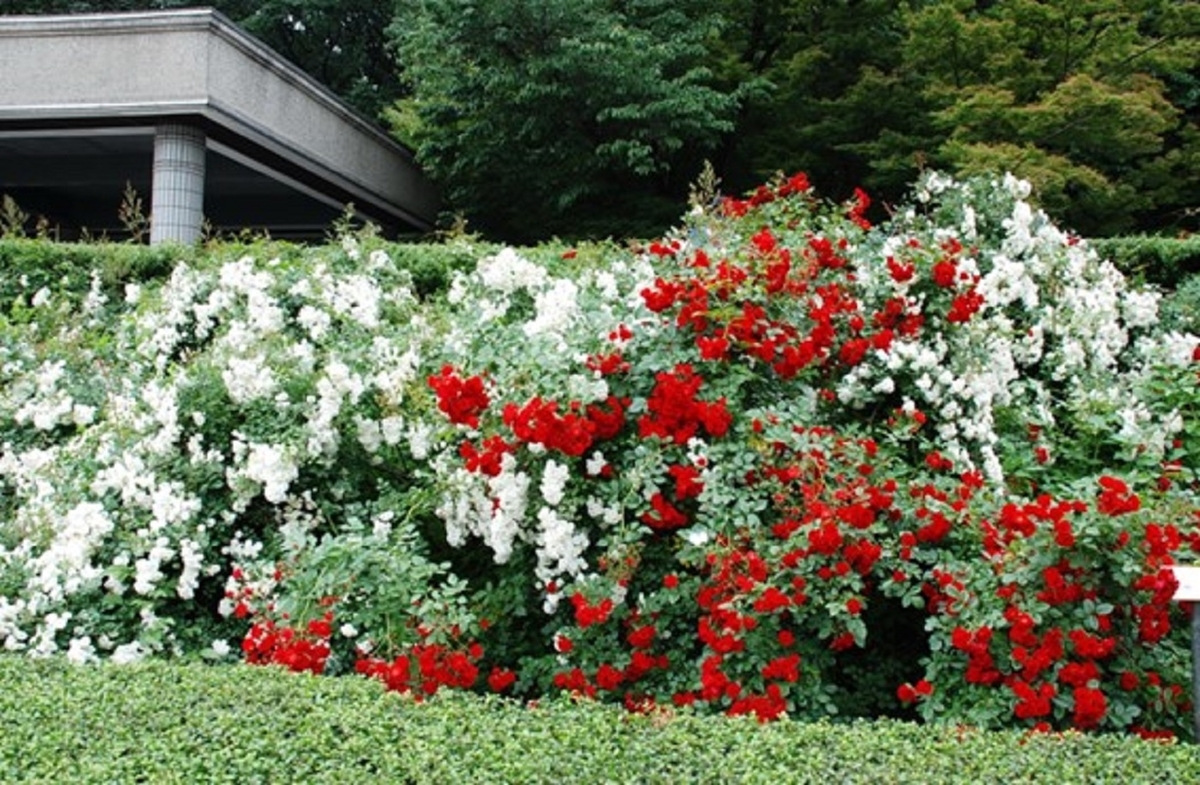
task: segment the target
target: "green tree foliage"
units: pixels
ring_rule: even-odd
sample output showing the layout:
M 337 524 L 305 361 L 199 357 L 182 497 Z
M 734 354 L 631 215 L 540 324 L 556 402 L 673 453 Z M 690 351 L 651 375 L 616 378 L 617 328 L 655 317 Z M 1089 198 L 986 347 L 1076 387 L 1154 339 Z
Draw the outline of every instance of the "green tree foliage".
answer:
M 266 0 L 257 4 L 234 0 L 230 5 L 246 5 L 246 12 L 235 17 L 240 24 L 342 97 L 369 119 L 380 120 L 382 111 L 404 92 L 400 78 L 401 70 L 394 57 L 386 32 L 393 16 L 392 5 L 371 0 Z
M 511 239 L 527 240 L 559 233 L 642 233 L 676 217 L 678 197 L 698 171 L 702 160 L 733 127 L 739 91 L 714 87 L 705 63 L 706 46 L 718 33 L 718 17 L 694 0 L 426 0 L 404 5 L 392 29 L 413 94 L 394 112 L 395 125 L 418 150 L 418 157 L 444 189 L 449 206 L 464 213 L 479 229 Z
M 379 4 L 364 0 L 212 0 L 214 5 L 374 119 L 387 107 L 388 122 L 442 186 L 450 210 L 463 212 L 474 228 L 514 241 L 550 236 L 649 234 L 675 218 L 675 206 L 706 158 L 714 162 L 725 192 L 739 192 L 781 172 L 806 171 L 821 191 L 842 199 L 862 185 L 882 204 L 897 201 L 918 170 L 928 165 L 963 173 L 1008 169 L 1034 183 L 1039 202 L 1057 219 L 1091 236 L 1134 230 L 1174 234 L 1200 229 L 1200 5 L 1191 0 L 440 0 L 408 0 Z M 8 0 L 0 13 L 52 13 L 181 7 L 186 0 Z
M 1111 233 L 1140 224 L 1165 227 L 1185 217 L 1183 209 L 1200 201 L 1200 179 L 1195 177 L 1198 149 L 1195 79 L 1200 58 L 1200 5 L 1169 0 L 1075 0 L 1071 2 L 1016 0 L 1003 3 L 945 2 L 919 4 L 904 15 L 907 33 L 899 70 L 916 74 L 935 134 L 909 150 L 925 153 L 933 163 L 963 172 L 1010 170 L 1032 181 L 1045 208 L 1085 233 Z M 904 143 L 890 145 L 894 155 L 904 150 Z
M 824 190 L 845 197 L 859 183 L 890 201 L 924 164 L 966 173 L 1011 170 L 1034 183 L 1042 204 L 1058 218 L 1089 234 L 1107 234 L 1128 229 L 1195 229 L 1200 190 L 1197 119 L 1200 100 L 1200 5 L 1169 0 L 1017 0 L 1002 3 L 965 0 L 768 0 L 728 0 L 720 5 L 729 23 L 713 57 L 728 80 L 757 84 L 720 161 L 728 183 L 751 183 L 777 169 L 805 169 Z
M 924 102 L 911 78 L 898 68 L 904 35 L 900 0 L 727 0 L 719 4 L 727 21 L 727 31 L 716 44 L 714 58 L 723 77 L 746 88 L 748 95 L 735 133 L 728 138 L 719 166 L 728 188 L 737 190 L 759 182 L 777 171 L 806 171 L 824 192 L 841 197 L 860 185 L 898 195 L 914 171 L 908 154 L 901 165 L 878 158 L 892 154 L 886 143 L 898 141 L 908 148 L 914 135 L 923 140 Z

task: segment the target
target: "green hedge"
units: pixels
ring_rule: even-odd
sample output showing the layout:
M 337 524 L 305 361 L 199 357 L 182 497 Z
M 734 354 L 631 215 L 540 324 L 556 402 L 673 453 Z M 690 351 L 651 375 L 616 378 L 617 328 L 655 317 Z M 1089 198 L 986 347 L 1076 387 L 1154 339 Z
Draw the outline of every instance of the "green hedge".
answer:
M 454 271 L 467 271 L 473 268 L 481 253 L 481 247 L 465 242 L 452 242 L 444 244 L 406 244 L 394 243 L 383 246 L 399 268 L 409 271 L 412 277 L 414 291 L 420 296 L 427 297 L 447 289 Z
M 153 246 L 111 243 L 61 243 L 35 239 L 3 238 L 0 242 L 0 304 L 8 304 L 20 296 L 29 297 L 43 287 L 49 287 L 57 292 L 83 294 L 90 287 L 93 270 L 97 272 L 106 296 L 120 296 L 125 283 L 137 283 L 166 277 L 180 260 L 200 265 L 212 260 L 236 259 L 245 253 L 260 257 L 291 257 L 299 254 L 336 252 L 336 245 L 304 246 L 285 242 L 264 240 L 254 243 L 223 242 L 206 246 Z M 370 247 L 384 248 L 400 268 L 408 270 L 412 276 L 415 291 L 423 297 L 446 290 L 454 270 L 469 270 L 488 248 L 464 242 L 433 243 L 389 243 L 370 238 Z
M 682 782 L 1055 782 L 1200 782 L 1200 756 L 1194 746 L 1111 736 L 1030 736 L 922 726 L 890 721 L 838 725 L 703 718 L 687 715 L 633 716 L 613 707 L 557 701 L 535 708 L 453 693 L 419 705 L 364 679 L 301 676 L 265 668 L 150 663 L 134 666 L 73 667 L 60 660 L 32 660 L 6 656 L 0 660 L 0 780 L 7 782 L 382 782 L 445 783 Z
M 0 240 L 0 303 L 8 303 L 21 294 L 31 294 L 46 285 L 57 291 L 86 292 L 91 284 L 92 271 L 96 271 L 106 289 L 114 289 L 128 282 L 143 281 L 167 276 L 178 260 L 195 258 L 201 251 L 191 247 L 158 246 L 106 243 L 60 243 L 34 239 L 10 238 Z
M 1164 299 L 1160 308 L 1160 318 L 1163 329 L 1183 332 L 1200 333 L 1200 272 L 1184 278 L 1169 296 Z
M 69 290 L 87 291 L 93 268 L 99 271 L 103 285 L 115 288 L 127 282 L 143 281 L 165 276 L 181 258 L 193 261 L 210 256 L 232 258 L 243 253 L 283 255 L 305 252 L 305 246 L 265 240 L 258 244 L 271 246 L 267 253 L 259 246 L 227 242 L 204 247 L 184 246 L 153 246 L 111 243 L 60 243 L 34 239 L 0 238 L 0 302 L 10 302 L 22 289 L 27 295 L 48 284 L 61 291 L 64 279 Z M 1172 289 L 1190 275 L 1200 274 L 1200 235 L 1180 239 L 1145 235 L 1090 240 L 1100 255 L 1110 259 L 1127 276 Z M 445 289 L 454 271 L 469 269 L 487 249 L 475 243 L 455 240 L 440 244 L 372 242 L 390 253 L 398 266 L 411 272 L 417 293 L 427 296 Z M 25 283 L 18 285 L 24 275 Z
M 1126 276 L 1168 288 L 1173 288 L 1189 275 L 1200 274 L 1200 235 L 1179 238 L 1145 235 L 1136 235 L 1090 240 L 1092 245 L 1102 257 L 1110 259 Z

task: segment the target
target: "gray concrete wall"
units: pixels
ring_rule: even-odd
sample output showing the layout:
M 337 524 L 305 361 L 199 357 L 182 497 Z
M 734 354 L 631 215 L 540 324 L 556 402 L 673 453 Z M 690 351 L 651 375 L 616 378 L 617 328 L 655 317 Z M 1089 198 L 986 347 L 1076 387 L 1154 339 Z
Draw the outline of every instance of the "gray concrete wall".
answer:
M 190 11 L 186 14 L 107 14 L 60 17 L 0 17 L 0 119 L 44 119 L 146 116 L 201 110 L 208 101 L 207 38 L 216 17 Z
M 411 153 L 350 111 L 327 90 L 294 68 L 281 68 L 281 61 L 255 40 L 228 25 L 209 38 L 208 59 L 208 87 L 211 119 L 220 117 L 266 147 L 278 151 L 289 148 L 307 157 L 309 167 L 320 169 L 331 180 L 352 191 L 369 182 L 382 195 L 405 194 L 408 208 L 432 222 L 439 208 L 436 195 L 413 162 Z

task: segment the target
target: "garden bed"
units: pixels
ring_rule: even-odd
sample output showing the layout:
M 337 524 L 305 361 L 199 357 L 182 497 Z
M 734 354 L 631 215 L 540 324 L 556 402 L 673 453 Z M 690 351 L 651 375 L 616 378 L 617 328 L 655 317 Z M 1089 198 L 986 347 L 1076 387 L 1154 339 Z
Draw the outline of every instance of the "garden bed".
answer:
M 1030 204 L 1029 185 L 1011 177 L 958 181 L 930 171 L 886 221 L 872 226 L 865 192 L 842 204 L 819 199 L 803 174 L 769 183 L 744 199 L 699 196 L 680 228 L 652 243 L 500 248 L 457 236 L 428 256 L 361 231 L 315 249 L 268 243 L 216 247 L 175 260 L 130 258 L 84 269 L 77 255 L 41 265 L 36 246 L 0 277 L 0 548 L 0 639 L 6 649 L 78 662 L 193 659 L 268 664 L 333 676 L 355 671 L 411 697 L 456 690 L 542 700 L 566 693 L 658 717 L 674 711 L 792 720 L 889 717 L 976 728 L 1192 737 L 1188 630 L 1168 567 L 1200 554 L 1200 403 L 1195 396 L 1200 346 L 1186 309 L 1172 310 Z

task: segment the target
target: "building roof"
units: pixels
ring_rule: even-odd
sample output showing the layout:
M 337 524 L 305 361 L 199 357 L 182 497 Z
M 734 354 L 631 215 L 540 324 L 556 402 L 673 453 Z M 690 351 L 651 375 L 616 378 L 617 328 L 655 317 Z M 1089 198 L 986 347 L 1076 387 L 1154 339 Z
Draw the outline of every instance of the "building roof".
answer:
M 198 126 L 207 135 L 204 217 L 216 230 L 264 229 L 276 237 L 321 237 L 350 202 L 358 216 L 394 233 L 428 230 L 436 219 L 439 199 L 405 148 L 351 110 L 330 91 L 212 9 L 152 12 L 0 17 L 0 191 L 12 196 L 27 213 L 44 215 L 68 234 L 85 228 L 92 234 L 121 232 L 118 211 L 127 183 L 149 203 L 155 127 L 163 122 Z

